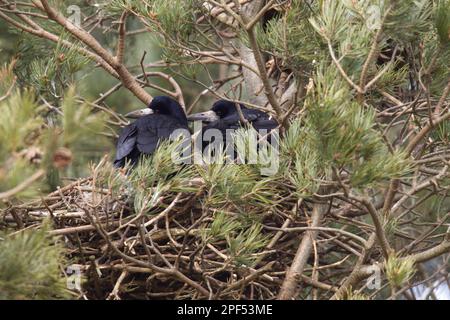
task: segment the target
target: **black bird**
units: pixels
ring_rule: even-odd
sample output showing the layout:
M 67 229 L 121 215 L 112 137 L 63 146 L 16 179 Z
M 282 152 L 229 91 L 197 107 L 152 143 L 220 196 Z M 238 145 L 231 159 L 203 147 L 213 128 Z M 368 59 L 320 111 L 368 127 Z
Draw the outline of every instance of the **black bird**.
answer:
M 171 134 L 178 129 L 182 129 L 185 135 L 190 137 L 187 118 L 183 109 L 179 103 L 170 97 L 162 96 L 156 96 L 151 102 L 147 108 L 128 113 L 125 117 L 134 118 L 138 118 L 136 121 L 123 128 L 120 134 L 117 144 L 114 166 L 119 168 L 124 166 L 128 161 L 134 166 L 138 161 L 142 154 L 151 155 L 157 147 L 159 142 L 170 138 Z
M 193 114 L 188 116 L 188 121 L 194 121 L 201 120 L 207 124 L 202 128 L 202 135 L 209 129 L 218 129 L 221 133 L 224 140 L 226 139 L 226 130 L 229 129 L 236 130 L 246 125 L 242 120 L 242 118 L 257 131 L 264 130 L 268 133 L 272 130 L 278 127 L 278 122 L 269 115 L 262 111 L 248 108 L 242 104 L 239 105 L 243 116 L 241 117 L 234 102 L 225 100 L 217 100 L 209 111 Z M 211 142 L 203 140 L 203 149 Z M 270 136 L 268 140 L 270 141 Z

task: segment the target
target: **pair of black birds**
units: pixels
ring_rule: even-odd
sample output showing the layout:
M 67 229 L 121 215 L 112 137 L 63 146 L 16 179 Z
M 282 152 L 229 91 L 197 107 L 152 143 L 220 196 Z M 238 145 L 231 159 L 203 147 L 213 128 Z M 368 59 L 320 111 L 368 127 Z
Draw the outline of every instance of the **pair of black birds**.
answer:
M 168 139 L 175 130 L 183 129 L 189 132 L 188 121 L 195 121 L 202 120 L 205 124 L 202 129 L 204 133 L 208 129 L 218 129 L 225 138 L 227 129 L 237 129 L 244 126 L 243 117 L 246 123 L 253 126 L 257 131 L 263 129 L 268 132 L 278 127 L 278 123 L 267 114 L 261 111 L 248 108 L 242 104 L 240 105 L 241 115 L 234 102 L 223 100 L 216 101 L 210 111 L 194 114 L 187 117 L 181 105 L 175 100 L 166 96 L 156 96 L 151 102 L 147 108 L 135 111 L 125 115 L 130 118 L 137 118 L 137 120 L 124 128 L 121 132 L 117 144 L 116 155 L 114 163 L 115 167 L 124 167 L 126 163 L 136 164 L 142 155 L 151 155 L 158 146 L 158 143 L 163 140 Z

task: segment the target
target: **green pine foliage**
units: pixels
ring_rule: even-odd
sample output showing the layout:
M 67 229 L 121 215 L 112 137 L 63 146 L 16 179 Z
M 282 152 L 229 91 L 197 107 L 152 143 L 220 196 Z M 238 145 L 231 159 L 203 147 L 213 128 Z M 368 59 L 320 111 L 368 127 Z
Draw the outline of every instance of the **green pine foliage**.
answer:
M 227 247 L 227 252 L 232 262 L 239 266 L 240 265 L 252 266 L 255 261 L 257 260 L 259 252 L 266 247 L 269 239 L 261 233 L 262 228 L 259 222 L 252 220 L 247 220 L 241 216 L 232 216 L 223 211 L 218 211 L 214 214 L 214 218 L 209 226 L 205 226 L 202 230 L 202 237 L 204 245 L 218 241 L 226 241 Z
M 294 70 L 307 67 L 315 60 L 319 60 L 322 44 L 319 37 L 318 37 L 308 19 L 312 17 L 317 10 L 317 6 L 316 2 L 307 5 L 300 1 L 292 1 L 281 18 L 269 20 L 264 32 L 261 26 L 257 29 L 258 41 L 262 49 L 272 53 L 283 61 L 284 67 L 288 67 Z
M 412 278 L 415 272 L 414 262 L 410 259 L 406 258 L 401 258 L 392 254 L 386 262 L 386 274 L 391 286 L 396 287 L 400 287 L 407 282 Z
M 381 134 L 374 129 L 375 121 L 375 114 L 373 110 L 362 107 L 353 100 L 347 84 L 338 77 L 337 70 L 330 66 L 323 72 L 319 71 L 315 85 L 315 90 L 305 103 L 310 110 L 309 118 L 305 121 L 313 133 L 308 135 L 315 138 L 322 163 L 339 169 L 344 168 L 351 172 L 349 180 L 354 187 L 362 187 L 391 178 L 400 176 L 407 172 L 407 162 L 405 156 L 400 153 L 389 154 L 387 147 L 382 140 Z
M 70 293 L 66 288 L 66 280 L 61 274 L 60 266 L 64 264 L 63 249 L 61 245 L 56 243 L 48 235 L 49 228 L 49 223 L 44 223 L 40 230 L 26 230 L 14 235 L 2 234 L 0 237 L 0 300 L 23 299 L 65 299 L 70 298 Z
M 442 0 L 438 2 L 438 6 L 436 10 L 435 17 L 435 25 L 437 32 L 439 41 L 442 46 L 449 46 L 450 44 L 450 6 L 450 0 Z
M 77 82 L 77 73 L 85 68 L 89 64 L 89 59 L 78 52 L 76 46 L 70 49 L 62 45 L 62 41 L 68 41 L 75 44 L 77 42 L 71 39 L 66 33 L 62 32 L 59 43 L 54 44 L 50 42 L 37 41 L 35 37 L 26 34 L 20 41 L 18 45 L 21 55 L 16 67 L 15 72 L 18 76 L 20 82 L 26 86 L 32 86 L 36 93 L 44 95 L 48 99 L 53 102 L 63 95 L 68 86 Z
M 282 142 L 282 163 L 281 167 L 284 171 L 284 175 L 283 179 L 288 179 L 294 187 L 294 189 L 299 197 L 307 197 L 317 192 L 320 186 L 320 179 L 324 177 L 325 173 L 324 169 L 320 164 L 319 150 L 314 146 L 314 140 L 304 129 L 301 120 L 295 120 L 291 125 Z
M 199 9 L 202 1 L 194 0 L 182 0 L 166 1 L 162 0 L 142 1 L 118 0 L 114 0 L 109 2 L 105 9 L 114 13 L 120 13 L 124 9 L 134 12 L 146 19 L 151 25 L 151 22 L 156 22 L 157 26 L 155 30 L 164 30 L 167 34 L 175 39 L 182 39 L 191 35 L 194 29 L 195 21 L 195 11 Z
M 29 91 L 22 92 L 15 91 L 10 97 L 0 103 L 0 111 L 2 115 L 0 118 L 0 179 L 2 182 L 0 185 L 0 192 L 6 191 L 20 184 L 25 178 L 29 177 L 40 167 L 36 165 L 30 165 L 35 155 L 38 156 L 40 151 L 37 146 L 44 122 L 43 119 L 37 116 L 38 110 L 33 94 Z M 32 197 L 37 195 L 43 183 L 35 182 L 29 187 L 16 194 L 17 197 Z
M 270 186 L 261 177 L 252 165 L 244 165 L 230 164 L 225 161 L 221 163 L 216 163 L 203 167 L 198 167 L 199 174 L 205 181 L 208 193 L 207 203 L 219 207 L 232 203 L 237 205 L 240 204 L 261 204 L 267 202 L 267 199 L 273 197 Z
M 408 172 L 408 162 L 402 152 L 390 153 L 379 132 L 375 130 L 375 114 L 373 109 L 361 107 L 353 98 L 347 84 L 341 80 L 333 66 L 328 66 L 317 73 L 314 89 L 307 97 L 305 105 L 308 110 L 308 114 L 302 122 L 296 120 L 290 128 L 282 142 L 282 156 L 286 157 L 284 168 L 289 167 L 295 174 L 289 176 L 299 193 L 310 194 L 318 190 L 320 178 L 331 179 L 332 168 L 349 171 L 348 183 L 353 187 L 362 188 L 385 181 L 390 178 L 399 177 Z

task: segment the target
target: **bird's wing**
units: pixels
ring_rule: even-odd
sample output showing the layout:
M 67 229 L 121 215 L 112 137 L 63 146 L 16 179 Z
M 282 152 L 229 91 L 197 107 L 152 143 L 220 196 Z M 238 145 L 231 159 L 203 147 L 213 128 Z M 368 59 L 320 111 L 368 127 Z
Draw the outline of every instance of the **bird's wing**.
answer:
M 259 119 L 260 118 L 268 117 L 265 113 L 250 109 L 244 109 L 246 110 L 242 110 L 243 115 L 246 120 L 250 122 L 253 122 Z
M 138 128 L 137 143 L 137 147 L 139 151 L 146 154 L 150 154 L 154 152 L 157 147 L 160 140 L 164 140 L 170 138 L 171 134 L 177 129 L 188 129 L 187 126 L 182 125 L 176 120 L 170 117 L 164 115 L 156 114 L 154 115 L 150 115 L 138 120 L 139 121 Z
M 129 155 L 133 150 L 136 144 L 137 134 L 137 128 L 136 123 L 133 123 L 123 128 L 121 132 L 117 144 L 115 161 L 120 161 Z
M 264 112 L 263 112 L 259 110 L 249 109 L 245 109 L 247 110 L 243 110 L 244 117 L 249 121 L 256 130 L 265 129 L 270 130 L 275 129 L 278 125 L 277 121 Z
M 241 125 L 241 120 L 239 114 L 236 112 L 218 120 L 216 126 L 217 127 L 223 127 L 223 129 L 238 129 Z M 249 120 L 248 119 L 245 114 L 243 114 L 245 119 Z
M 245 108 L 241 108 L 242 114 L 243 116 L 248 122 L 252 123 L 256 121 L 266 119 L 270 119 L 269 115 L 261 111 L 252 109 Z M 231 125 L 235 124 L 239 124 L 241 121 L 241 119 L 238 112 L 235 112 L 219 120 L 220 121 L 225 124 Z
M 250 109 L 243 109 L 242 113 L 244 117 L 256 130 L 261 129 L 266 129 L 271 130 L 277 127 L 278 125 L 277 121 L 273 119 L 268 115 L 262 111 Z M 236 129 L 242 126 L 240 117 L 237 112 L 226 117 L 221 119 L 213 125 L 217 128 Z
M 158 144 L 159 138 L 157 134 L 156 128 L 148 128 L 145 130 L 139 130 L 139 133 L 137 137 L 137 147 L 140 152 L 147 154 L 152 154 L 155 150 Z
M 267 118 L 268 119 L 262 119 L 260 118 L 252 122 L 252 126 L 257 130 L 265 129 L 270 131 L 278 127 L 278 123 L 276 120 Z
M 254 121 L 261 120 L 270 120 L 271 118 L 272 117 L 268 114 L 262 111 L 254 109 L 246 109 L 242 111 L 246 119 L 252 122 Z

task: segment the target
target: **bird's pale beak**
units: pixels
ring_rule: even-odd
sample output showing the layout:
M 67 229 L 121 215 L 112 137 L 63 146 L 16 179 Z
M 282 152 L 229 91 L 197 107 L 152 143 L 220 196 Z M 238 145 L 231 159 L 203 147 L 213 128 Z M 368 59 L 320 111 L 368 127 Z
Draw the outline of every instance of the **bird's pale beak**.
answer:
M 153 112 L 153 110 L 149 108 L 143 108 L 145 109 L 141 109 L 130 112 L 126 114 L 125 115 L 126 118 L 135 119 L 142 117 L 146 115 L 152 114 Z
M 197 113 L 187 116 L 188 121 L 198 121 L 211 122 L 216 121 L 220 118 L 219 117 L 214 111 L 207 111 L 205 112 Z

